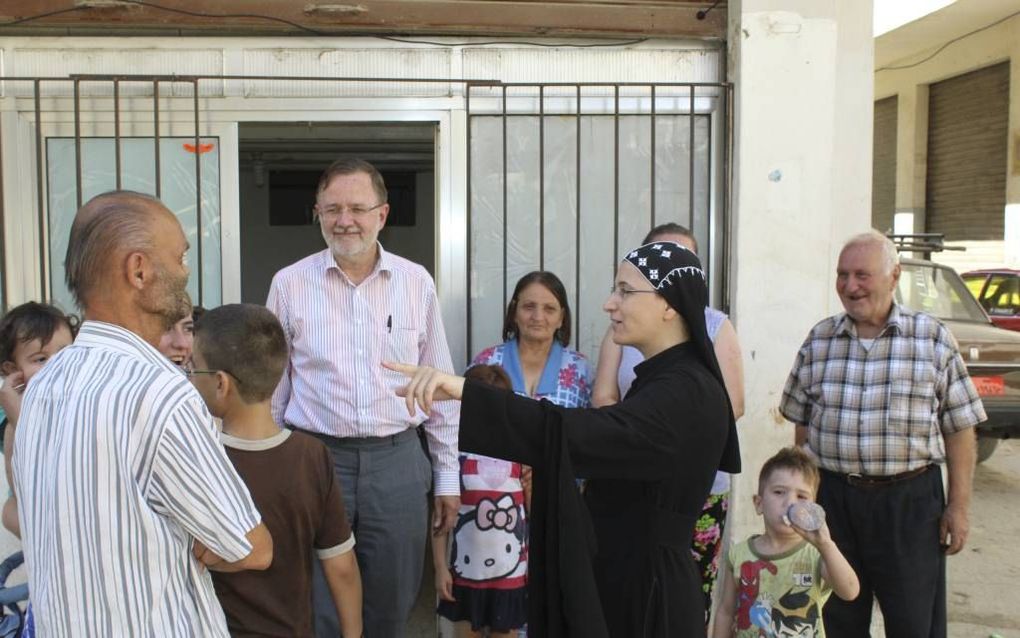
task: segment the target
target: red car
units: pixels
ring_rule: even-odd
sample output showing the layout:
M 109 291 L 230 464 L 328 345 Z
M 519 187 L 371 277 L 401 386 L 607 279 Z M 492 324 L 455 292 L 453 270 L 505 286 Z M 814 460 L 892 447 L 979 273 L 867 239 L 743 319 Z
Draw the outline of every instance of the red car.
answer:
M 994 324 L 1009 330 L 1020 331 L 1020 270 L 1002 268 L 971 271 L 961 275 L 967 286 L 987 313 Z

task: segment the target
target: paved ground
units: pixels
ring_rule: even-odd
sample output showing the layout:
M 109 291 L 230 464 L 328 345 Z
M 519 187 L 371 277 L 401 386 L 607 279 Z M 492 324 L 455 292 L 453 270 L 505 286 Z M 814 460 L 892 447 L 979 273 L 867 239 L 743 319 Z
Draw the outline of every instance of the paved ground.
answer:
M 948 561 L 948 609 L 950 622 L 949 635 L 953 638 L 986 638 L 995 634 L 1005 637 L 1020 637 L 1020 440 L 1001 441 L 992 458 L 978 466 L 975 478 L 975 489 L 971 513 L 971 535 L 967 545 L 961 553 Z
M 971 528 L 968 543 L 960 554 L 949 558 L 947 579 L 949 628 L 949 638 L 978 638 L 1001 637 L 1020 638 L 1020 595 L 1017 590 L 1020 579 L 1020 554 L 1016 549 L 1020 535 L 1020 440 L 1001 441 L 992 458 L 977 467 L 971 513 Z M 880 615 L 876 608 L 876 621 L 873 626 L 872 636 L 884 636 Z
M 978 467 L 975 479 L 975 491 L 971 515 L 971 537 L 963 553 L 949 559 L 949 635 L 953 638 L 988 638 L 992 636 L 1020 638 L 1020 501 L 1020 441 L 1003 441 L 991 459 Z M 431 610 L 434 596 L 431 571 L 427 568 L 417 610 L 408 632 L 409 638 L 435 638 L 438 633 Z M 18 540 L 5 531 L 0 530 L 0 558 L 20 548 Z M 882 637 L 881 620 L 877 617 L 873 636 Z M 6 494 L 6 488 L 0 471 L 0 493 Z M 19 573 L 11 581 L 19 580 Z

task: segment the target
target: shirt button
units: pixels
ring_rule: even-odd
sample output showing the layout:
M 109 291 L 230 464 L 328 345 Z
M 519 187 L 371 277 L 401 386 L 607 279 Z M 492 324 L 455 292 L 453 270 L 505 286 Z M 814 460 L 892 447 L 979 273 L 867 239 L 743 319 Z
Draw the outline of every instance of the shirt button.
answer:
M 357 352 L 358 355 L 362 355 L 363 352 L 362 349 L 358 349 Z

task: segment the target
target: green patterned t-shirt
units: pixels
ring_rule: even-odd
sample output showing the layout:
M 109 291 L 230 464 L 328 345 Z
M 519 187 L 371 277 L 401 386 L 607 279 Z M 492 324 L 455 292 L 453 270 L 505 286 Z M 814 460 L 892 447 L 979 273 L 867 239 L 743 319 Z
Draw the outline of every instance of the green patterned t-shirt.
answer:
M 831 587 L 821 579 L 821 556 L 814 546 L 804 541 L 785 553 L 772 556 L 762 555 L 754 549 L 753 542 L 757 535 L 732 547 L 729 554 L 737 589 L 737 638 L 748 638 L 797 636 L 804 638 L 825 638 L 821 609 L 831 593 Z

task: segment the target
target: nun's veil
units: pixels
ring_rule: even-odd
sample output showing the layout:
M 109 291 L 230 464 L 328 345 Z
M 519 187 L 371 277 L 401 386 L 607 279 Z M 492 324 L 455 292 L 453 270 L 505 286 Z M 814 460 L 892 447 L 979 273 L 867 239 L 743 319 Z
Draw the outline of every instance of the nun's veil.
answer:
M 698 257 L 686 247 L 671 241 L 655 241 L 641 246 L 627 254 L 624 260 L 636 267 L 644 277 L 668 303 L 675 310 L 682 316 L 688 327 L 691 341 L 698 355 L 726 392 L 725 385 L 712 343 L 707 332 L 705 317 L 705 309 L 708 303 L 708 292 L 705 275 Z M 740 454 L 732 408 L 727 393 L 728 417 L 728 437 L 718 469 L 729 472 L 740 472 Z

